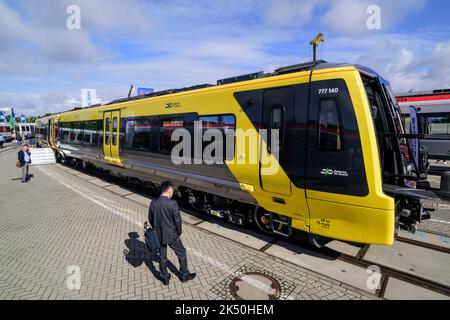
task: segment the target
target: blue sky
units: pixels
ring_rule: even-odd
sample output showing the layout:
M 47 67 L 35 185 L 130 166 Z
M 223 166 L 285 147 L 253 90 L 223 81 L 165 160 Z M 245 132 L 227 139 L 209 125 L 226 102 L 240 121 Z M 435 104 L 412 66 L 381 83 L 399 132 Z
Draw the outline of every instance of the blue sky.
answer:
M 12 105 L 19 114 L 36 115 L 70 109 L 80 105 L 80 88 L 96 88 L 99 101 L 104 103 L 126 95 L 130 85 L 162 89 L 214 82 L 218 79 L 261 70 L 269 72 L 280 66 L 298 63 L 311 59 L 310 40 L 319 32 L 324 32 L 326 41 L 320 48 L 320 58 L 330 61 L 364 64 L 378 71 L 391 82 L 395 91 L 450 88 L 450 2 L 445 0 L 286 0 L 192 1 L 170 0 L 163 1 L 127 0 L 60 0 L 20 1 L 0 0 L 0 109 L 9 109 Z M 77 4 L 81 11 L 81 30 L 67 30 L 67 6 Z M 381 10 L 381 30 L 369 30 L 366 25 L 368 15 L 366 10 L 369 5 L 378 5 Z

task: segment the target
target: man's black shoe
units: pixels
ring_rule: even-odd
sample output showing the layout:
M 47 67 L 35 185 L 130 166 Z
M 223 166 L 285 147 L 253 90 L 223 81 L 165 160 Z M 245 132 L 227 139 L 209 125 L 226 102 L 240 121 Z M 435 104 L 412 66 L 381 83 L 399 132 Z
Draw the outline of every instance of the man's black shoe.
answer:
M 169 284 L 170 278 L 171 280 L 171 275 L 169 274 L 167 278 L 162 278 L 162 283 L 166 286 L 170 285 Z
M 196 273 L 189 273 L 186 275 L 181 277 L 181 279 L 180 279 L 182 283 L 184 283 L 194 279 L 196 277 Z

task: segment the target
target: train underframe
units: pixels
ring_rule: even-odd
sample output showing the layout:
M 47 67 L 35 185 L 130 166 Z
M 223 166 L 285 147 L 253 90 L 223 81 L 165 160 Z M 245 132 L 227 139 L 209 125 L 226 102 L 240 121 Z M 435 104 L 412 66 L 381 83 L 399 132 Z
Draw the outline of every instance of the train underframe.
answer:
M 210 215 L 237 225 L 244 226 L 252 225 L 257 227 L 261 231 L 266 234 L 274 236 L 279 235 L 285 237 L 290 237 L 293 235 L 292 218 L 268 211 L 257 205 L 223 197 L 218 195 L 198 190 L 187 186 L 179 185 L 176 191 L 175 197 L 182 203 L 184 208 L 189 208 L 198 213 Z M 420 222 L 430 218 L 430 213 L 434 210 L 425 208 L 423 204 L 423 199 L 430 199 L 437 200 L 435 195 L 425 190 L 409 189 L 385 185 L 385 192 L 393 196 L 396 201 L 396 230 L 402 229 L 410 232 L 415 233 Z M 155 197 L 158 193 L 159 187 L 158 183 L 153 182 L 148 179 L 123 174 L 109 169 L 97 164 L 77 158 L 66 158 L 59 156 L 59 160 L 70 164 L 80 168 L 91 168 L 116 177 L 136 185 L 145 185 L 145 189 L 151 191 Z M 315 247 L 320 248 L 333 240 L 318 235 L 310 234 L 305 234 L 311 245 Z M 300 233 L 304 232 L 296 230 Z
M 292 219 L 289 217 L 270 212 L 257 205 L 223 197 L 215 194 L 209 193 L 181 185 L 178 185 L 175 196 L 177 200 L 181 202 L 184 208 L 188 208 L 198 213 L 207 214 L 231 223 L 242 226 L 254 225 L 261 231 L 266 234 L 273 235 L 279 235 L 285 237 L 289 237 L 293 235 Z M 151 180 L 124 174 L 109 169 L 97 164 L 77 158 L 69 157 L 64 157 L 59 155 L 58 160 L 81 169 L 89 168 L 101 171 L 102 173 L 114 176 L 131 184 L 143 186 L 155 196 L 159 193 L 159 185 Z M 318 242 L 317 237 L 315 237 L 314 245 Z

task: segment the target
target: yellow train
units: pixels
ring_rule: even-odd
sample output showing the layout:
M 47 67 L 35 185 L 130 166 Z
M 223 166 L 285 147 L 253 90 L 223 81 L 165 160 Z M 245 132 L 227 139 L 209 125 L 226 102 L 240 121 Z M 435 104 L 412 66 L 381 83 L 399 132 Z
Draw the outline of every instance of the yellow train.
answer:
M 257 73 L 218 81 L 217 85 L 207 85 L 157 92 L 145 96 L 119 100 L 108 104 L 55 114 L 38 120 L 37 133 L 39 144 L 52 146 L 58 157 L 85 165 L 94 165 L 116 175 L 135 178 L 149 182 L 156 186 L 164 180 L 172 180 L 178 187 L 178 195 L 197 209 L 239 224 L 254 222 L 265 232 L 291 236 L 294 229 L 309 233 L 312 244 L 320 246 L 330 238 L 358 243 L 392 245 L 398 227 L 413 230 L 422 219 L 429 218 L 428 212 L 423 208 L 422 200 L 433 195 L 413 188 L 418 173 L 411 169 L 411 152 L 404 134 L 398 106 L 388 82 L 370 69 L 358 65 L 334 64 L 319 61 L 280 68 L 271 74 Z M 172 136 L 181 128 L 194 135 L 199 122 L 206 125 L 201 130 L 212 128 L 224 136 L 226 150 L 222 154 L 223 163 L 174 163 L 173 150 L 180 141 Z M 202 157 L 195 149 L 196 141 L 192 141 L 192 152 L 183 151 L 183 159 Z M 266 163 L 275 164 L 276 170 L 269 174 L 264 173 Z M 277 132 L 279 144 L 274 146 L 270 132 Z M 204 151 L 209 145 L 202 139 L 200 151 Z M 250 135 L 255 132 L 257 143 L 252 145 Z M 217 148 L 211 155 L 221 155 Z

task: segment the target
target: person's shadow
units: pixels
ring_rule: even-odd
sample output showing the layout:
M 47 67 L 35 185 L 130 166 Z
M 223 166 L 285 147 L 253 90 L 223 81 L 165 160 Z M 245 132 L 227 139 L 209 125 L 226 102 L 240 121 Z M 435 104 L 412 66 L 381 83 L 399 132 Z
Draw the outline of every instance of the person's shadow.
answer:
M 154 262 L 158 264 L 159 262 L 159 257 L 151 253 L 148 249 L 144 241 L 140 241 L 139 234 L 135 231 L 128 233 L 129 239 L 124 240 L 125 246 L 128 248 L 123 251 L 126 260 L 129 264 L 135 268 L 139 267 L 144 263 L 156 279 L 162 281 L 159 271 L 155 267 L 153 263 Z M 173 273 L 179 277 L 180 277 L 180 273 L 176 267 L 172 262 L 168 260 L 167 265 L 168 269 Z

